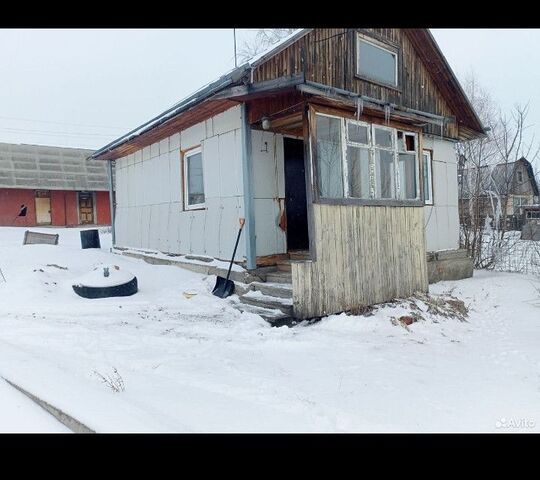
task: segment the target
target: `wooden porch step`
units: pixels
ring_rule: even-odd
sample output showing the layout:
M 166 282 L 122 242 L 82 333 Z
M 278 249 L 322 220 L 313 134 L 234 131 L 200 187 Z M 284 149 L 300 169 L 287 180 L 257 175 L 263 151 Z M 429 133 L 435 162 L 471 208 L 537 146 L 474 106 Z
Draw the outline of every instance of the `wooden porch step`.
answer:
M 286 260 L 288 261 L 281 261 L 276 264 L 278 271 L 287 272 L 291 272 L 292 270 L 290 260 Z
M 292 299 L 292 285 L 288 283 L 256 282 L 252 282 L 250 286 L 252 290 L 259 291 L 265 295 L 282 298 Z
M 289 259 L 293 261 L 299 261 L 306 260 L 310 259 L 310 255 L 308 250 L 292 250 L 288 252 L 289 255 Z
M 283 283 L 292 284 L 292 276 L 290 272 L 282 271 L 277 270 L 279 271 L 267 273 L 266 276 L 266 282 L 277 283 Z

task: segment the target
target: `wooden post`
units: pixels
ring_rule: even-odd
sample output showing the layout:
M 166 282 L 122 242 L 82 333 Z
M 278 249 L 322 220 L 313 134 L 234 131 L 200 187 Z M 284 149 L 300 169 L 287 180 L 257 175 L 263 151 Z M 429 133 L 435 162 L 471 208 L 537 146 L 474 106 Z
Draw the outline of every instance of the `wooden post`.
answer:
M 255 219 L 253 199 L 253 180 L 251 150 L 251 130 L 247 114 L 247 108 L 246 103 L 242 103 L 241 107 L 242 127 L 242 156 L 243 178 L 244 214 L 246 220 L 245 225 L 246 251 L 247 269 L 251 270 L 256 268 L 256 249 L 255 226 Z
M 107 161 L 108 165 L 108 172 L 109 188 L 110 210 L 111 220 L 112 242 L 112 246 L 115 247 L 115 216 L 114 193 L 113 175 L 112 160 Z

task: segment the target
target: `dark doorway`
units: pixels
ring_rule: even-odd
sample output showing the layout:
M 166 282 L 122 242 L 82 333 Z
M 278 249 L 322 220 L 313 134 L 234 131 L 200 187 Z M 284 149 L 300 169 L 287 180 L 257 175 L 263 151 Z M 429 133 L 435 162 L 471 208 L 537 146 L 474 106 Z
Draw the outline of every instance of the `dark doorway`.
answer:
M 304 160 L 304 144 L 303 140 L 284 138 L 284 159 L 285 181 L 285 203 L 287 222 L 287 250 L 309 250 L 309 243 L 307 213 L 306 188 Z

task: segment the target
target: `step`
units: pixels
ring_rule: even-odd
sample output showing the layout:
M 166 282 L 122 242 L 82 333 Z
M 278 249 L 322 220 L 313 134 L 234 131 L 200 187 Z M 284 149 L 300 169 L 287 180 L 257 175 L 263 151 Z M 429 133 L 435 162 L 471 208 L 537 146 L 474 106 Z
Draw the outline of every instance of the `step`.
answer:
M 265 295 L 260 292 L 251 291 L 244 295 L 239 296 L 239 300 L 243 303 L 260 307 L 270 309 L 277 309 L 282 311 L 285 315 L 292 316 L 293 312 L 292 298 L 289 299 L 276 297 Z
M 299 261 L 306 260 L 310 259 L 310 256 L 309 251 L 305 250 L 294 250 L 288 252 L 290 260 L 294 260 Z
M 281 262 L 277 263 L 277 270 L 279 271 L 286 272 L 290 272 L 292 271 L 292 267 L 291 266 L 290 261 L 286 261 L 288 262 Z
M 260 316 L 266 321 L 272 324 L 276 322 L 282 322 L 290 318 L 288 315 L 284 314 L 281 310 L 277 309 L 271 309 L 254 305 L 243 303 L 234 304 L 234 308 L 242 312 L 246 312 L 255 314 Z
M 250 284 L 252 290 L 259 291 L 264 294 L 270 296 L 282 298 L 292 298 L 292 285 L 288 283 L 257 282 L 253 282 Z M 243 294 L 248 292 L 242 292 L 238 294 Z
M 276 271 L 277 272 L 268 273 L 266 276 L 266 282 L 277 283 L 283 283 L 292 284 L 292 277 L 290 272 Z

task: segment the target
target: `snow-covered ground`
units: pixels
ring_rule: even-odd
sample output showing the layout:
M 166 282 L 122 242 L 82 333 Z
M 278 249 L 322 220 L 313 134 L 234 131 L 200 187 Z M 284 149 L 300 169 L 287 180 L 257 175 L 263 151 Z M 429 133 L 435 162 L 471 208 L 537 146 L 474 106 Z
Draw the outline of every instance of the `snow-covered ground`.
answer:
M 401 302 L 377 308 L 370 316 L 334 315 L 312 325 L 272 328 L 257 315 L 237 312 L 230 303 L 210 294 L 215 280 L 174 266 L 152 266 L 140 260 L 109 253 L 110 234 L 101 233 L 102 250 L 81 250 L 78 229 L 32 229 L 60 234 L 60 245 L 21 245 L 24 229 L 5 227 L 0 229 L 0 265 L 7 282 L 0 277 L 0 373 L 99 432 L 125 431 L 178 432 L 245 432 L 249 431 L 352 432 L 521 432 L 540 431 L 540 303 L 539 282 L 534 277 L 518 274 L 476 271 L 474 278 L 456 282 L 444 282 L 430 286 L 431 295 L 452 295 L 463 300 L 470 311 L 465 321 L 427 311 L 427 304 L 421 300 Z M 116 265 L 137 275 L 140 291 L 132 297 L 89 300 L 76 296 L 71 287 L 77 278 L 100 265 Z M 395 320 L 410 313 L 424 318 L 407 326 Z M 188 298 L 182 294 L 189 291 L 197 294 Z M 0 409 L 5 408 L 0 391 Z
M 24 395 L 15 389 L 2 379 L 0 379 L 0 433 L 68 433 L 69 430 Z

